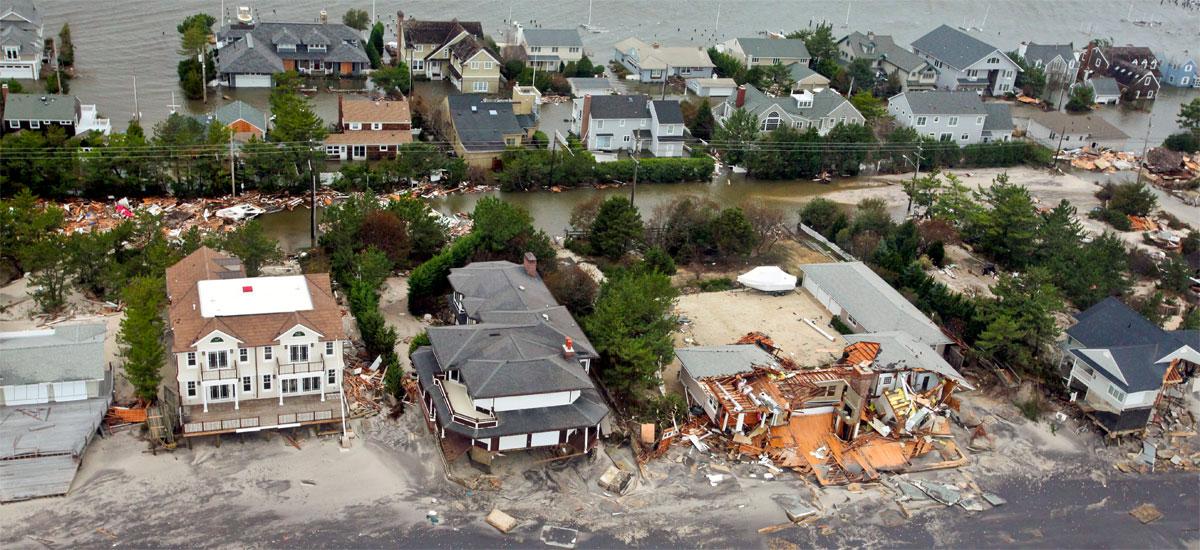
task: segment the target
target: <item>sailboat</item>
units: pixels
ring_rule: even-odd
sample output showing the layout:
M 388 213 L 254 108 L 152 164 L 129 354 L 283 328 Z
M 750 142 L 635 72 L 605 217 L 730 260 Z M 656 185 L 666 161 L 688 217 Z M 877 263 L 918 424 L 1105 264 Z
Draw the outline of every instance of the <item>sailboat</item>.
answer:
M 609 30 L 604 28 L 596 27 L 592 26 L 592 0 L 589 0 L 588 13 L 588 18 L 586 23 L 579 25 L 579 27 L 592 33 L 596 33 L 596 34 L 609 32 Z

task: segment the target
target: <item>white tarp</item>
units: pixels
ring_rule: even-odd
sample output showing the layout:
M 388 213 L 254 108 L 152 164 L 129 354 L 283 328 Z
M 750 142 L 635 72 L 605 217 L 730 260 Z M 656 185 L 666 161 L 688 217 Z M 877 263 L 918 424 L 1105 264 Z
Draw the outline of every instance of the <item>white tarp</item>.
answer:
M 776 266 L 759 266 L 737 277 L 737 281 L 747 287 L 766 292 L 779 292 L 792 290 L 796 287 L 797 277 L 789 274 Z

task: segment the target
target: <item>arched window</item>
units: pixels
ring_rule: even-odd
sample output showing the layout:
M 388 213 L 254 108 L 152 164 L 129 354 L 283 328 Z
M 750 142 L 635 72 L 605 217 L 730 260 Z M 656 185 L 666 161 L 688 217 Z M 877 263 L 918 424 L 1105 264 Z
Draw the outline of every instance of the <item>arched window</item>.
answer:
M 781 123 L 781 119 L 777 113 L 772 112 L 763 120 L 762 129 L 765 131 L 770 131 L 775 129 L 779 127 Z
M 305 335 L 306 334 L 302 331 L 297 331 L 292 334 L 292 337 L 304 337 Z
M 218 337 L 213 337 L 210 341 L 213 343 L 220 343 L 224 342 L 224 341 L 222 337 L 216 336 Z

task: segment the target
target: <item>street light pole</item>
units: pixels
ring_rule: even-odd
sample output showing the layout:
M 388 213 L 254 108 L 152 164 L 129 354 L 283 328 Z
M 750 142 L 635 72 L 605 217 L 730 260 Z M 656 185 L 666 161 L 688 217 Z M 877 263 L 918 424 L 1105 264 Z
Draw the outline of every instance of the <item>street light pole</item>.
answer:
M 630 202 L 632 207 L 634 205 L 636 196 L 636 189 L 639 167 L 640 169 L 640 139 L 636 137 L 634 139 L 634 169 L 631 188 Z

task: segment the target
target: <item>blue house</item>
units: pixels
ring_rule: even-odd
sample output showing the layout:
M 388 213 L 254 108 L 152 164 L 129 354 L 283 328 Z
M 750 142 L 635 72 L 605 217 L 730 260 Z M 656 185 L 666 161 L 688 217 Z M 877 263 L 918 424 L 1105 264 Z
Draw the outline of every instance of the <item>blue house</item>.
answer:
M 1162 77 L 1161 82 L 1168 86 L 1188 88 L 1200 88 L 1200 64 L 1196 63 L 1197 58 L 1185 50 L 1182 54 L 1162 57 L 1167 60 L 1161 67 Z

